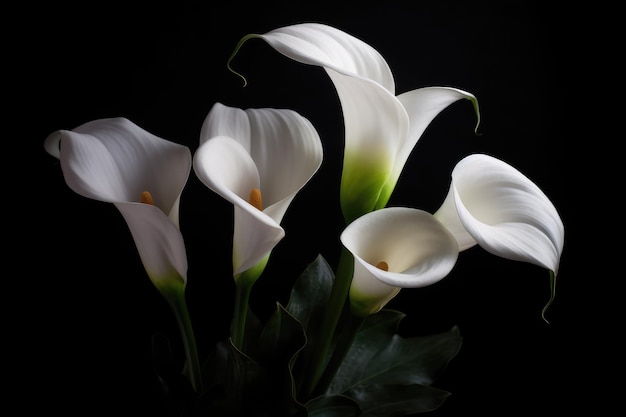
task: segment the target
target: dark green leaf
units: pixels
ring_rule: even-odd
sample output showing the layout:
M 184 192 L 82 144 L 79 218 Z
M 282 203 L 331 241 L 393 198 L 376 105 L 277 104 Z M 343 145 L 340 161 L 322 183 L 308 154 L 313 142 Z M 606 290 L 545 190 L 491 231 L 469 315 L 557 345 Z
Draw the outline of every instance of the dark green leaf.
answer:
M 354 387 L 346 394 L 358 402 L 362 411 L 362 417 L 399 417 L 419 413 L 432 411 L 440 406 L 445 400 L 449 396 L 449 392 L 426 386 L 416 384 L 406 385 L 377 385 L 360 386 Z
M 250 349 L 251 355 L 261 363 L 273 366 L 280 364 L 287 364 L 293 355 L 305 345 L 306 339 L 302 325 L 277 302 L 277 308 L 266 324 L 259 338 Z
M 433 381 L 445 368 L 451 359 L 459 352 L 461 339 L 457 326 L 446 332 L 432 335 L 404 338 L 394 333 L 404 314 L 389 310 L 383 310 L 369 317 L 364 324 L 331 384 L 328 393 L 342 393 L 358 385 L 385 384 L 411 384 L 430 385 Z
M 305 404 L 309 417 L 354 417 L 361 416 L 361 412 L 358 404 L 351 398 L 341 395 L 324 395 L 311 400 Z
M 316 259 L 310 264 L 306 268 L 294 284 L 286 309 L 291 314 L 300 322 L 306 331 L 310 322 L 321 320 L 323 312 L 327 305 L 334 278 L 332 270 L 323 257 L 319 254 Z
M 404 338 L 395 334 L 386 348 L 374 357 L 368 366 L 368 383 L 391 384 L 407 384 L 411 383 L 425 385 L 431 385 L 435 378 L 441 374 L 451 360 L 459 351 L 461 344 L 461 339 L 457 326 L 448 331 L 433 335 Z
M 306 411 L 303 405 L 296 400 L 293 377 L 291 371 L 297 353 L 306 344 L 306 337 L 300 322 L 288 313 L 283 306 L 277 303 L 277 308 L 264 327 L 260 337 L 250 348 L 250 355 L 265 367 L 268 372 L 265 384 L 261 391 L 264 392 L 263 406 L 276 415 L 287 416 L 295 416 L 306 415 Z
M 230 349 L 228 341 L 219 341 L 209 352 L 202 366 L 202 372 L 204 384 L 206 389 L 209 389 L 214 386 L 224 384 L 229 367 L 229 353 Z
M 267 377 L 267 370 L 263 367 L 255 360 L 242 352 L 235 347 L 229 339 L 228 348 L 228 369 L 225 384 L 225 392 L 229 393 L 233 396 L 238 397 L 237 400 L 242 400 L 247 397 L 252 396 L 262 388 Z
M 287 373 L 287 365 L 276 369 L 268 367 L 236 348 L 229 340 L 228 347 L 228 365 L 224 383 L 211 389 L 202 399 L 202 410 L 211 410 L 210 416 L 216 414 L 227 416 L 271 416 L 275 415 L 294 416 L 306 416 L 304 406 L 293 402 L 291 393 L 290 384 L 283 382 Z
M 365 321 L 358 332 L 352 345 L 345 357 L 332 382 L 327 392 L 339 394 L 343 392 L 351 386 L 356 384 L 363 379 L 364 367 L 371 359 L 375 355 L 386 347 L 390 339 L 396 332 L 399 322 L 405 317 L 404 313 L 398 311 L 385 309 L 376 314 L 369 316 Z
M 314 261 L 310 263 L 295 282 L 287 305 L 286 310 L 302 324 L 307 340 L 307 345 L 298 353 L 297 362 L 295 357 L 290 367 L 298 389 L 304 380 L 308 378 L 310 371 L 308 367 L 310 363 L 312 352 L 312 347 L 315 346 L 319 331 L 319 326 L 322 322 L 324 313 L 328 306 L 330 294 L 334 279 L 334 274 L 322 255 L 318 255 Z

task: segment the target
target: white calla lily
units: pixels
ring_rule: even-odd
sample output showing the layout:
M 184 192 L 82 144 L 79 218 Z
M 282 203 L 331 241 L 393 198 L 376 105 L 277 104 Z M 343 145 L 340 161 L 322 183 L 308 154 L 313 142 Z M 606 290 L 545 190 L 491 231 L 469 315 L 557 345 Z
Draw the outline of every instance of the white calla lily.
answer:
M 454 236 L 431 214 L 422 210 L 403 207 L 390 207 L 371 212 L 356 219 L 346 227 L 341 235 L 341 243 L 354 255 L 354 272 L 349 295 L 351 307 L 354 314 L 361 316 L 372 314 L 380 310 L 403 288 L 415 288 L 427 286 L 435 283 L 447 276 L 454 266 L 458 256 L 458 247 Z
M 187 261 L 184 241 L 179 228 L 179 200 L 191 169 L 191 154 L 188 148 L 153 135 L 125 118 L 112 118 L 92 121 L 71 130 L 59 130 L 48 136 L 44 143 L 45 149 L 53 156 L 59 159 L 65 181 L 72 190 L 85 197 L 114 204 L 120 211 L 129 227 L 145 269 L 155 286 L 167 297 L 170 291 L 186 285 Z
M 317 132 L 309 120 L 294 111 L 285 109 L 240 109 L 216 103 L 209 113 L 202 127 L 200 145 L 194 156 L 194 169 L 201 182 L 234 205 L 233 270 L 235 277 L 261 262 L 284 236 L 284 231 L 280 224 L 289 205 L 297 193 L 310 179 L 320 167 L 323 155 L 321 141 Z M 251 201 L 251 192 L 256 195 L 252 198 L 259 201 Z
M 52 155 L 59 159 L 66 183 L 75 192 L 88 198 L 114 204 L 123 216 L 130 230 L 146 272 L 155 286 L 170 304 L 177 319 L 187 359 L 184 371 L 196 391 L 201 392 L 203 387 L 194 333 L 186 303 L 185 294 L 188 267 L 185 245 L 179 226 L 179 207 L 181 195 L 191 170 L 192 159 L 190 151 L 187 147 L 155 136 L 125 118 L 110 118 L 88 122 L 72 130 L 59 130 L 48 136 L 44 142 L 45 149 Z
M 241 39 L 230 59 L 234 57 L 245 41 L 254 38 L 261 38 L 283 55 L 301 63 L 323 67 L 331 79 L 339 96 L 344 116 L 345 136 L 344 164 L 341 185 L 341 203 L 344 216 L 348 222 L 363 214 L 386 206 L 403 168 L 412 150 L 431 121 L 444 109 L 460 99 L 470 99 L 480 122 L 477 100 L 474 95 L 456 88 L 444 87 L 426 87 L 407 92 L 396 96 L 394 79 L 390 68 L 380 53 L 363 41 L 334 27 L 318 23 L 302 23 L 276 29 L 264 34 L 249 34 Z
M 474 154 L 466 157 L 457 163 L 452 173 L 451 186 L 445 199 L 440 208 L 434 214 L 454 235 L 461 251 L 465 250 L 477 244 L 490 253 L 511 260 L 526 262 L 545 268 L 550 271 L 551 285 L 551 295 L 542 312 L 545 320 L 545 313 L 555 296 L 556 278 L 564 245 L 564 225 L 555 207 L 541 189 L 518 170 L 501 160 L 484 154 Z
M 442 205 L 434 214 L 456 236 L 461 252 L 477 244 L 492 254 L 508 259 L 528 262 L 547 269 L 558 275 L 560 259 L 564 244 L 564 225 L 554 205 L 538 186 L 516 169 L 499 159 L 483 154 L 472 154 L 459 161 L 453 170 L 450 189 Z

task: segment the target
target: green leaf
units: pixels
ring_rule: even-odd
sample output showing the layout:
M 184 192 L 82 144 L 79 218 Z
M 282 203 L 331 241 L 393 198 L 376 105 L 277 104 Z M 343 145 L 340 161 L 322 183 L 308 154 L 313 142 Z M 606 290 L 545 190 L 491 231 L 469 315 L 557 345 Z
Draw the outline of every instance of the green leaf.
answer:
M 384 309 L 378 313 L 369 316 L 362 325 L 351 346 L 328 389 L 328 393 L 333 393 L 338 394 L 343 392 L 353 385 L 357 385 L 363 377 L 364 367 L 377 353 L 386 347 L 389 339 L 396 331 L 400 320 L 405 317 L 404 313 L 393 310 Z
M 310 264 L 306 268 L 294 284 L 286 309 L 294 317 L 300 322 L 306 331 L 307 331 L 310 322 L 316 322 L 322 319 L 323 312 L 328 304 L 329 297 L 332 287 L 334 276 L 332 270 L 321 254 Z
M 264 382 L 264 386 L 258 390 L 263 393 L 263 405 L 267 410 L 268 415 L 295 416 L 306 415 L 305 407 L 297 401 L 293 376 L 291 371 L 298 351 L 304 347 L 306 342 L 306 337 L 300 322 L 287 312 L 284 307 L 277 303 L 276 311 L 268 320 L 258 340 L 250 346 L 250 355 L 256 359 L 267 371 L 267 377 Z
M 254 359 L 237 349 L 229 339 L 228 348 L 228 370 L 226 375 L 225 388 L 225 393 L 229 393 L 237 400 L 243 400 L 250 397 L 254 397 L 257 392 L 264 386 L 264 382 L 268 377 L 266 369 Z
M 309 417 L 354 417 L 361 416 L 361 411 L 357 402 L 350 398 L 342 395 L 325 395 L 312 399 L 305 404 Z
M 328 306 L 334 279 L 334 274 L 322 255 L 318 255 L 314 261 L 309 264 L 294 283 L 286 309 L 289 313 L 299 321 L 304 329 L 307 340 L 306 346 L 301 350 L 291 364 L 290 369 L 295 378 L 296 389 L 301 390 L 303 383 L 311 377 L 310 362 L 319 332 L 319 327 L 324 318 L 324 314 Z M 303 402 L 309 398 L 302 398 Z
M 276 365 L 287 364 L 290 360 L 306 343 L 306 337 L 303 329 L 300 323 L 283 307 L 278 302 L 275 313 L 270 317 L 257 341 L 250 348 L 250 354 L 261 363 L 272 367 Z
M 419 413 L 432 411 L 440 406 L 450 394 L 449 392 L 426 386 L 416 384 L 406 385 L 380 385 L 377 384 L 373 385 L 353 387 L 347 394 L 358 402 L 362 411 L 361 417 L 400 417 Z
M 430 385 L 433 381 L 445 368 L 449 362 L 460 351 L 461 339 L 457 326 L 448 331 L 433 335 L 404 338 L 395 333 L 399 321 L 404 317 L 403 313 L 391 310 L 383 310 L 368 318 L 357 335 L 335 377 L 329 386 L 328 393 L 341 394 L 359 385 L 386 384 L 411 384 Z
M 222 340 L 215 344 L 209 351 L 202 365 L 202 369 L 204 385 L 207 390 L 214 386 L 224 384 L 227 378 L 227 374 L 230 370 L 229 366 L 230 356 L 232 354 L 229 340 Z M 246 351 L 251 340 L 256 341 L 262 333 L 263 325 L 253 312 L 249 310 L 246 317 L 246 336 L 243 350 Z
M 207 390 L 217 385 L 221 385 L 225 383 L 227 373 L 229 366 L 229 356 L 230 352 L 229 343 L 226 341 L 220 341 L 209 351 L 205 360 L 202 366 L 202 370 L 204 385 Z

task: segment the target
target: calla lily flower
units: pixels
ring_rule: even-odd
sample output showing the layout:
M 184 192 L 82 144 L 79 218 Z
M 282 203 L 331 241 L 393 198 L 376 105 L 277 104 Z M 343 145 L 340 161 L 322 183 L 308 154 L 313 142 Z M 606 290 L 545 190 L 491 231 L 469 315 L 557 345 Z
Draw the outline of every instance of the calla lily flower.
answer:
M 410 153 L 431 121 L 444 109 L 460 99 L 470 99 L 480 122 L 478 106 L 475 96 L 459 89 L 447 87 L 425 87 L 396 95 L 394 78 L 388 65 L 380 53 L 363 41 L 334 27 L 317 23 L 303 23 L 275 29 L 264 34 L 248 34 L 241 39 L 230 59 L 229 64 L 245 41 L 254 38 L 261 38 L 280 53 L 298 62 L 323 67 L 334 84 L 342 106 L 345 130 L 345 144 L 344 161 L 340 192 L 341 203 L 344 216 L 348 222 L 363 214 L 386 206 Z
M 188 266 L 185 246 L 179 225 L 179 206 L 181 194 L 191 172 L 191 151 L 186 147 L 155 136 L 125 118 L 111 118 L 88 122 L 72 130 L 59 130 L 48 136 L 43 145 L 50 154 L 59 159 L 65 180 L 69 187 L 77 193 L 85 197 L 114 204 L 123 216 L 131 232 L 146 272 L 155 286 L 170 304 L 176 316 L 183 340 L 187 361 L 183 371 L 196 391 L 202 391 L 203 385 L 193 329 L 186 304 L 185 293 Z
M 153 135 L 125 118 L 111 118 L 88 122 L 72 130 L 59 130 L 48 136 L 43 144 L 47 152 L 59 159 L 66 184 L 74 191 L 87 198 L 114 204 L 124 217 L 133 237 L 144 267 L 152 282 L 169 299 L 172 291 L 178 292 L 186 286 L 187 260 L 184 241 L 179 228 L 179 200 L 191 169 L 191 154 L 188 148 Z
M 551 298 L 544 308 L 542 316 L 555 296 L 555 282 L 564 245 L 564 225 L 555 207 L 539 187 L 515 168 L 496 158 L 483 154 L 474 154 L 464 158 L 458 162 L 453 171 L 450 189 L 442 205 L 434 214 L 454 235 L 461 251 L 465 250 L 477 244 L 490 253 L 511 260 L 527 262 L 548 269 L 551 276 Z
M 538 186 L 516 169 L 499 159 L 483 154 L 474 154 L 464 158 L 458 162 L 453 171 L 450 189 L 442 205 L 434 214 L 454 235 L 461 251 L 465 250 L 477 244 L 492 254 L 508 259 L 528 262 L 547 269 L 557 274 L 564 243 L 564 225 L 555 207 Z
M 403 207 L 390 207 L 374 211 L 357 218 L 345 228 L 340 237 L 342 244 L 354 255 L 354 272 L 349 295 L 352 312 L 359 316 L 365 316 L 379 311 L 403 288 L 413 288 L 424 287 L 435 283 L 447 276 L 454 266 L 458 257 L 458 247 L 454 236 L 431 214 L 422 210 Z
M 320 137 L 310 121 L 294 111 L 285 109 L 240 109 L 215 103 L 202 126 L 199 148 L 194 155 L 194 170 L 201 181 L 209 188 L 234 205 L 233 268 L 235 279 L 243 272 L 266 260 L 272 250 L 285 234 L 280 224 L 289 205 L 297 193 L 310 179 L 321 165 L 323 152 Z

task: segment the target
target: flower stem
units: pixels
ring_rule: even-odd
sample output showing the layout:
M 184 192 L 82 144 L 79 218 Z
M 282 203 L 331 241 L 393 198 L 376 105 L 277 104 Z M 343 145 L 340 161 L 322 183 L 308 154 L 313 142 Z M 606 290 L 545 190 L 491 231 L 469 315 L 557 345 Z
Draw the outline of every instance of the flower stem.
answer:
M 351 347 L 357 334 L 365 320 L 366 317 L 350 314 L 345 321 L 345 326 L 339 336 L 331 357 L 328 362 L 317 384 L 313 394 L 315 396 L 323 394 L 327 389 Z
M 255 265 L 239 274 L 235 275 L 235 296 L 234 311 L 231 326 L 231 338 L 232 342 L 237 349 L 243 351 L 244 338 L 250 295 L 253 285 L 265 269 L 269 259 L 271 251 Z
M 252 287 L 244 280 L 238 280 L 235 285 L 235 299 L 234 312 L 231 327 L 231 337 L 233 345 L 238 349 L 243 351 L 243 345 L 245 330 L 245 325 L 247 316 L 249 299 Z
M 342 314 L 345 308 L 354 269 L 352 254 L 347 249 L 342 248 L 337 270 L 329 298 L 328 308 L 324 312 L 317 337 L 314 340 L 316 341 L 309 364 L 309 372 L 304 373 L 308 380 L 302 388 L 303 398 L 309 398 L 314 391 L 324 371 L 327 356 L 333 341 L 334 334 Z
M 176 291 L 174 296 L 170 298 L 170 304 L 173 310 L 181 333 L 187 361 L 186 369 L 192 386 L 196 392 L 203 393 L 203 385 L 200 364 L 195 337 L 187 305 L 185 297 L 184 286 L 181 291 Z

